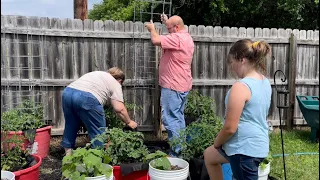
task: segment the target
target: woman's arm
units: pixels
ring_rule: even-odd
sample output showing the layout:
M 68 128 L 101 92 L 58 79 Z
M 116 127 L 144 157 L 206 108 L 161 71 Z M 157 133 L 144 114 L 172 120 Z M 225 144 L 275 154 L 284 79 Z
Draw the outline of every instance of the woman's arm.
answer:
M 132 120 L 130 118 L 126 108 L 123 102 L 122 102 L 115 100 L 112 99 L 111 102 L 112 106 L 114 110 L 124 123 L 126 124 L 133 129 L 137 127 L 137 123 Z
M 250 100 L 251 96 L 251 93 L 248 87 L 244 84 L 240 82 L 236 82 L 232 87 L 230 91 L 225 121 L 224 125 L 220 132 L 218 134 L 214 142 L 214 146 L 215 148 L 219 148 L 226 142 L 230 139 L 237 130 L 239 122 L 245 103 Z

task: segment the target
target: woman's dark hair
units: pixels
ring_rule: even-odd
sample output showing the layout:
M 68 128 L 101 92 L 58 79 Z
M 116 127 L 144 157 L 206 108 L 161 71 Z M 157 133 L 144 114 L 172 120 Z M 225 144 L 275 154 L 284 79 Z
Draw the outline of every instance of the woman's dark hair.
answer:
M 237 60 L 240 60 L 244 58 L 248 59 L 250 63 L 254 64 L 257 68 L 261 68 L 264 72 L 266 70 L 265 63 L 266 58 L 269 53 L 271 52 L 271 48 L 269 44 L 263 41 L 259 41 L 253 42 L 252 40 L 248 39 L 243 39 L 238 41 L 233 44 L 229 51 L 228 58 L 228 62 L 230 62 L 231 58 L 233 58 Z

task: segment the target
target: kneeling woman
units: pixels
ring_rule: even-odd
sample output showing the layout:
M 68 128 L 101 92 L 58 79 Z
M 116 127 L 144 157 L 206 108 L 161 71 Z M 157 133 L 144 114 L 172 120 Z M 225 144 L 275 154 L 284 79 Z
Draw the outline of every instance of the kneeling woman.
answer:
M 270 82 L 259 70 L 265 70 L 265 61 L 266 57 L 271 51 L 270 46 L 265 42 L 253 42 L 247 38 L 234 43 L 229 52 L 228 57 L 228 62 L 232 71 L 240 80 L 234 83 L 228 92 L 225 99 L 226 110 L 225 114 L 224 125 L 222 129 L 218 134 L 214 141 L 214 145 L 207 148 L 204 153 L 205 164 L 211 180 L 223 180 L 221 163 L 230 163 L 234 179 L 239 180 L 258 180 L 258 168 L 260 163 L 268 156 L 269 150 L 269 143 L 267 117 L 271 101 L 271 96 L 272 92 Z

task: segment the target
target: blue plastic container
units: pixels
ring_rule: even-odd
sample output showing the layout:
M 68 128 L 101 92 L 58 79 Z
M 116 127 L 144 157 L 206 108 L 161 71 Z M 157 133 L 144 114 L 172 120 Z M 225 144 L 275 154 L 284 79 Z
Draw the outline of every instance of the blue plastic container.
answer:
M 232 180 L 232 171 L 230 163 L 224 163 L 223 165 L 222 163 L 223 178 L 223 180 Z

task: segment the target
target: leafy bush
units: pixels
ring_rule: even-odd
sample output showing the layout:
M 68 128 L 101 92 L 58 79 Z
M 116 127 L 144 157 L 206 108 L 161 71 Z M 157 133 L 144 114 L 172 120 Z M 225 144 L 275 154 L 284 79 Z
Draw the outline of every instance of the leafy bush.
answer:
M 272 162 L 272 157 L 270 153 L 269 153 L 267 158 L 266 158 L 260 163 L 259 167 L 263 170 L 266 168 L 268 163 Z
M 34 106 L 33 102 L 29 100 L 25 100 L 18 107 L 2 113 L 1 116 L 1 131 L 20 131 L 32 129 L 36 129 L 40 128 L 46 124 L 43 120 L 43 108 L 42 104 L 41 104 Z
M 112 107 L 111 106 L 107 106 L 106 108 L 105 106 L 105 116 L 107 124 L 109 128 L 119 128 L 121 129 L 125 127 L 126 126 L 123 122 L 117 115 L 114 111 Z M 128 112 L 131 111 L 135 109 L 140 110 L 138 109 L 142 109 L 142 107 L 135 104 L 125 103 L 125 107 L 126 107 Z
M 197 91 L 191 91 L 188 96 L 185 112 L 186 116 L 193 117 L 198 117 L 198 120 L 193 122 L 184 129 L 179 132 L 179 136 L 172 139 L 169 143 L 171 147 L 175 148 L 180 147 L 181 149 L 180 155 L 181 155 L 183 159 L 189 160 L 192 158 L 203 158 L 203 153 L 206 148 L 212 145 L 217 134 L 221 130 L 222 126 L 222 122 L 220 118 L 215 114 L 215 101 L 210 97 L 202 95 Z
M 135 132 L 131 131 L 125 132 L 121 129 L 117 128 L 113 128 L 111 129 L 106 129 L 108 138 L 107 136 L 108 141 L 106 150 L 107 154 L 111 157 L 112 161 L 112 165 L 118 165 L 122 163 L 124 163 L 143 162 L 144 158 L 149 154 L 147 147 L 144 145 L 143 141 L 144 137 L 142 133 L 140 132 Z
M 28 168 L 35 164 L 36 164 L 36 162 L 34 158 L 30 153 L 30 149 L 23 150 L 21 146 L 17 146 L 17 144 L 19 144 L 23 143 L 23 139 L 17 135 L 14 135 L 10 138 L 5 140 L 1 139 L 1 169 L 13 172 Z M 4 146 L 9 147 L 10 145 L 10 150 L 7 150 Z M 11 148 L 10 144 L 14 144 Z
M 34 160 L 33 156 L 28 153 L 28 151 L 24 150 L 23 150 L 19 147 L 14 147 L 1 156 L 1 169 L 4 170 L 10 171 L 12 172 L 21 170 L 26 168 L 29 167 L 29 162 Z
M 112 159 L 111 164 L 114 165 L 119 165 L 123 163 L 138 163 L 140 162 L 147 163 L 154 159 L 167 156 L 167 154 L 159 150 L 153 153 L 150 153 L 147 148 L 143 143 L 144 137 L 141 132 L 127 131 L 123 131 L 122 129 L 116 128 L 107 129 L 100 135 L 96 136 L 95 140 L 102 141 L 100 142 L 105 142 L 106 152 L 110 157 Z
M 207 114 L 213 115 L 215 114 L 215 110 L 216 106 L 215 105 L 215 101 L 210 97 L 202 95 L 197 91 L 195 90 L 191 90 L 187 97 L 187 101 L 186 106 L 184 112 L 186 117 L 200 117 L 204 115 L 209 115 Z
M 86 176 L 87 177 L 94 177 L 104 175 L 107 177 L 110 177 L 112 173 L 112 167 L 108 168 L 105 164 L 109 164 L 111 162 L 111 158 L 110 157 L 102 148 L 98 149 L 90 149 L 91 144 L 95 141 L 97 140 L 101 141 L 101 137 L 96 137 L 89 142 L 91 143 L 87 143 L 85 147 L 83 148 L 78 148 L 75 150 L 73 150 L 71 155 L 67 155 L 63 157 L 62 164 L 62 176 L 68 179 L 84 180 Z
M 215 119 L 210 116 L 206 117 L 207 119 L 204 118 L 205 116 L 199 121 L 197 121 L 192 123 L 183 130 L 180 131 L 179 136 L 174 138 L 170 141 L 169 142 L 170 146 L 174 148 L 176 147 L 180 147 L 181 149 L 180 155 L 181 155 L 183 159 L 188 160 L 192 158 L 203 158 L 203 153 L 206 148 L 212 145 L 217 134 L 220 130 L 222 128 L 222 124 L 219 120 Z
M 109 156 L 101 149 L 95 149 L 79 148 L 75 149 L 77 150 L 73 150 L 72 155 L 68 155 L 63 157 L 62 164 L 62 173 L 64 177 L 71 179 L 84 180 L 86 176 L 87 177 L 94 177 L 104 175 L 107 177 L 110 177 L 112 172 L 112 167 L 108 168 L 103 164 L 108 164 L 111 160 Z

